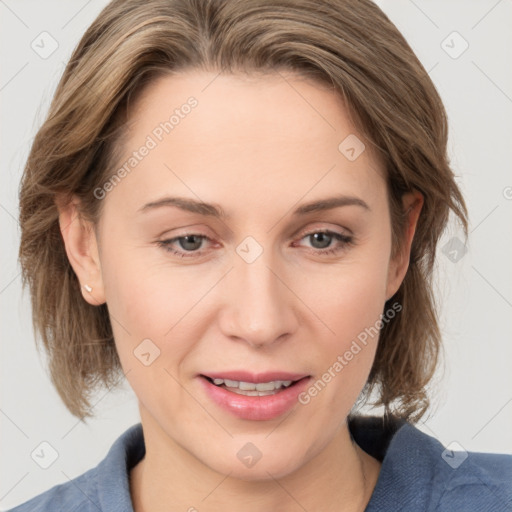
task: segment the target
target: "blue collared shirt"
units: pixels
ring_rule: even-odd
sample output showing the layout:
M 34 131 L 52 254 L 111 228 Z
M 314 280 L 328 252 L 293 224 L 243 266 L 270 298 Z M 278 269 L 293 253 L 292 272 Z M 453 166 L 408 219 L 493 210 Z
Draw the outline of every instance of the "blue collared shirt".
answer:
M 401 421 L 388 422 L 386 426 L 381 417 L 354 417 L 349 422 L 351 435 L 361 448 L 381 461 L 382 465 L 376 486 L 365 512 L 397 511 L 412 512 L 420 511 L 437 512 L 503 512 L 512 511 L 512 455 L 504 455 L 468 452 L 454 452 L 443 447 L 440 442 L 408 423 Z M 144 457 L 145 449 L 142 427 L 140 423 L 131 427 L 116 440 L 103 460 L 94 468 L 68 482 L 55 486 L 8 512 L 133 512 L 129 484 L 129 471 Z

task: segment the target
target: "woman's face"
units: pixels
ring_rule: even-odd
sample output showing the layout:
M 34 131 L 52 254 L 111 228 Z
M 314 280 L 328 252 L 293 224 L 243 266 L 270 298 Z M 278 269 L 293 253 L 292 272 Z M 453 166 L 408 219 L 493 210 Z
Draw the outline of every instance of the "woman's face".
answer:
M 123 147 L 124 155 L 113 172 L 128 164 L 97 193 L 104 209 L 97 230 L 97 273 L 91 263 L 80 279 L 94 288 L 83 296 L 93 304 L 107 302 L 120 361 L 139 400 L 145 433 L 191 456 L 211 469 L 244 479 L 280 477 L 302 466 L 332 442 L 366 382 L 378 343 L 375 331 L 386 301 L 398 288 L 406 269 L 391 260 L 391 231 L 386 188 L 382 170 L 364 146 L 338 96 L 324 88 L 291 75 L 231 76 L 192 71 L 158 79 L 148 87 L 133 107 L 129 133 Z M 205 376 L 248 382 L 302 380 L 287 389 L 264 396 L 245 396 L 209 382 Z M 96 238 L 91 237 L 93 256 Z

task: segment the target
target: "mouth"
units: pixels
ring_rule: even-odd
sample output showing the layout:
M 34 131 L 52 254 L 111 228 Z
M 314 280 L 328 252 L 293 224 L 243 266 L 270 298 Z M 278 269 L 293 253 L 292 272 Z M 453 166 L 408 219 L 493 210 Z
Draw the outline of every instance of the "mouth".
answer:
M 206 397 L 214 404 L 230 414 L 244 420 L 262 421 L 275 419 L 287 412 L 298 404 L 298 396 L 305 391 L 313 376 L 302 373 L 292 373 L 279 371 L 260 373 L 252 373 L 240 370 L 240 371 L 211 372 L 197 375 Z
M 207 375 L 201 374 L 200 376 L 215 386 L 236 394 L 253 397 L 260 397 L 279 394 L 281 392 L 295 386 L 300 382 L 311 377 L 308 375 L 302 375 L 283 373 L 275 374 L 262 374 L 254 376 L 235 375 L 232 371 L 228 378 L 227 374 L 223 374 L 222 378 L 219 374 L 213 375 Z
M 259 421 L 276 419 L 294 407 L 298 404 L 298 397 L 307 387 L 312 379 L 312 375 L 282 372 L 270 372 L 255 374 L 244 371 L 233 371 L 231 372 L 197 374 L 198 379 L 202 384 L 202 388 L 205 395 L 214 404 L 230 414 L 244 420 Z

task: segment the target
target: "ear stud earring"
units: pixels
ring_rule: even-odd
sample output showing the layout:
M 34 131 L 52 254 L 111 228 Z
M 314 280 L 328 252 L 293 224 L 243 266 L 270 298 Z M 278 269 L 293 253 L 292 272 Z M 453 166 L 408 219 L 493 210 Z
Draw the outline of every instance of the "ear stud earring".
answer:
M 84 283 L 83 287 L 86 291 L 90 293 L 92 292 L 92 288 L 89 285 L 85 284 Z

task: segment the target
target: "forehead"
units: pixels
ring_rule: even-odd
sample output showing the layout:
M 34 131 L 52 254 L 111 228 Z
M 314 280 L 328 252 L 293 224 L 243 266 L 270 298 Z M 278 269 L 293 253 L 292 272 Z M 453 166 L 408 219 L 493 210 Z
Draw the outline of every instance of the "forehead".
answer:
M 246 198 L 259 195 L 259 207 L 265 201 L 296 202 L 300 197 L 334 191 L 347 192 L 375 196 L 381 194 L 384 183 L 379 165 L 353 124 L 340 96 L 325 85 L 288 73 L 232 75 L 193 70 L 158 78 L 148 85 L 130 109 L 128 127 L 122 153 L 123 157 L 117 167 L 128 163 L 129 174 L 110 196 L 122 195 L 122 189 L 140 203 L 142 199 L 155 200 L 155 194 L 176 191 L 206 200 L 210 195 L 217 203 L 224 200 L 247 205 Z M 132 155 L 147 146 L 142 158 Z M 277 187 L 276 194 L 269 193 Z
M 245 141 L 247 149 L 252 149 L 264 142 L 272 140 L 279 142 L 303 140 L 305 136 L 313 140 L 323 138 L 327 144 L 344 133 L 355 133 L 355 129 L 339 94 L 325 84 L 288 72 L 248 74 L 224 74 L 194 70 L 190 70 L 157 78 L 143 90 L 130 112 L 128 125 L 132 134 L 150 133 L 158 123 L 164 123 L 175 113 L 180 117 L 172 122 L 178 130 L 173 128 L 173 138 L 179 138 L 181 131 L 192 143 L 191 132 L 196 135 L 195 140 L 204 146 L 211 140 L 215 142 L 218 137 L 227 134 L 225 143 Z M 183 108 L 192 97 L 197 104 L 192 110 Z M 190 110 L 185 115 L 179 110 Z M 187 116 L 189 121 L 181 123 Z

